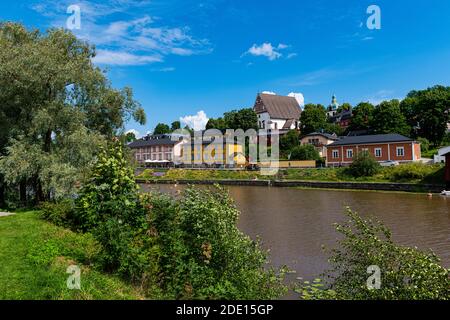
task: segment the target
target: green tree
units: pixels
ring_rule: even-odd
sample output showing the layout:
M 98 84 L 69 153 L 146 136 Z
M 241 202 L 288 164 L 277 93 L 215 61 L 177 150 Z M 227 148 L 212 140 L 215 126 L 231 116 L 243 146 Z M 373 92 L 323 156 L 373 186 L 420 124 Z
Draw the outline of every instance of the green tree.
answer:
M 416 129 L 411 131 L 413 135 L 423 137 L 427 139 L 435 146 L 439 146 L 444 138 L 447 128 L 447 124 L 450 120 L 450 87 L 438 86 L 434 86 L 434 87 L 419 91 L 411 91 L 401 103 L 401 109 L 411 127 Z
M 302 136 L 313 132 L 319 131 L 324 128 L 327 122 L 326 111 L 322 105 L 318 104 L 306 104 L 304 109 L 301 115 L 300 122 L 301 120 L 301 130 Z
M 299 134 L 300 133 L 296 130 L 289 130 L 285 135 L 281 136 L 279 143 L 280 145 L 280 154 L 287 157 L 290 153 L 293 148 L 300 145 Z
M 349 103 L 346 102 L 344 103 L 338 107 L 337 112 L 338 113 L 342 113 L 340 112 L 352 110 L 353 106 Z
M 207 123 L 206 125 L 206 129 L 216 129 L 220 130 L 224 132 L 227 128 L 227 126 L 223 118 L 221 117 L 215 119 L 214 118 L 210 118 Z
M 371 103 L 367 102 L 362 102 L 357 105 L 353 110 L 353 114 L 351 122 L 349 128 L 351 130 L 368 130 L 372 128 L 373 123 L 375 107 Z
M 320 154 L 319 153 L 313 145 L 307 144 L 305 145 L 297 146 L 292 149 L 290 157 L 290 160 L 314 160 L 318 161 L 321 160 Z
M 172 132 L 176 130 L 181 129 L 181 125 L 180 121 L 175 121 L 173 122 L 172 122 L 171 126 L 171 130 Z
M 132 118 L 143 124 L 145 120 L 145 114 L 140 106 L 134 99 L 130 87 L 119 90 L 113 89 L 102 71 L 93 65 L 91 60 L 95 55 L 95 48 L 78 39 L 70 32 L 60 29 L 52 29 L 44 34 L 36 30 L 28 31 L 22 25 L 13 23 L 1 23 L 0 28 L 0 81 L 1 121 L 8 124 L 0 135 L 0 152 L 2 157 L 0 166 L 5 183 L 11 186 L 20 185 L 22 199 L 27 195 L 26 188 L 32 189 L 35 199 L 39 201 L 70 191 L 92 160 L 98 146 L 102 144 L 102 136 L 110 137 L 119 133 L 126 121 Z
M 132 142 L 137 140 L 136 136 L 134 132 L 129 132 L 125 134 L 125 142 L 128 143 Z
M 158 123 L 155 128 L 153 132 L 153 134 L 157 135 L 160 134 L 167 134 L 171 132 L 170 127 L 166 124 L 162 123 Z
M 331 123 L 326 123 L 323 128 L 325 132 L 332 134 L 334 133 L 338 136 L 342 136 L 343 135 L 345 131 L 339 124 Z
M 373 128 L 376 134 L 384 134 L 395 133 L 404 135 L 409 136 L 410 128 L 407 123 L 405 118 L 400 108 L 400 104 L 398 100 L 394 99 L 395 100 L 385 101 L 381 103 L 376 107 L 374 111 L 373 122 Z
M 258 130 L 258 122 L 257 115 L 252 108 L 244 108 L 246 109 L 235 110 L 228 112 L 224 113 L 224 117 L 223 118 L 227 129 L 241 129 L 245 131 L 249 129 L 253 129 Z
M 372 176 L 378 173 L 381 168 L 380 164 L 376 161 L 370 153 L 366 151 L 362 151 L 354 155 L 353 161 L 349 168 L 349 173 L 355 177 L 363 177 Z

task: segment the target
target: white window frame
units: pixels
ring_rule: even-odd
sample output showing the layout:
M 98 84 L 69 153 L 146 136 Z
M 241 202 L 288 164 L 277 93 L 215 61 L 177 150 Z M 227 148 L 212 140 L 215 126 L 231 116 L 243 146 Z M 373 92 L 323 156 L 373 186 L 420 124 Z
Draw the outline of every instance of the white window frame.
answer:
M 405 155 L 405 148 L 403 147 L 396 147 L 396 153 L 397 157 L 404 157 Z M 399 151 L 401 150 L 401 155 Z
M 353 149 L 348 149 L 346 150 L 347 156 L 347 158 L 353 158 Z
M 339 150 L 332 150 L 332 158 L 334 159 L 338 159 L 339 157 Z
M 375 157 L 380 158 L 382 157 L 382 148 L 375 148 L 374 151 Z M 376 153 L 379 151 L 379 154 Z

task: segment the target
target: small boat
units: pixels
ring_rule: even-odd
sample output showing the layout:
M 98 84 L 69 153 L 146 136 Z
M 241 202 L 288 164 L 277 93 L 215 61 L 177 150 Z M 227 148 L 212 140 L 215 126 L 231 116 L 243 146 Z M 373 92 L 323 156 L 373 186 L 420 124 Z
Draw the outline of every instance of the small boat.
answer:
M 450 191 L 447 191 L 445 190 L 441 192 L 441 195 L 448 196 L 450 196 Z

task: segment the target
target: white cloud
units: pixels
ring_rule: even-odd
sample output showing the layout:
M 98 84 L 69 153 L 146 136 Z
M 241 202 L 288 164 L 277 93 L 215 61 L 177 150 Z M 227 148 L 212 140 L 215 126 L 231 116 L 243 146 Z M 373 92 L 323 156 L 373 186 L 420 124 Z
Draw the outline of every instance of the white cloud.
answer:
M 124 0 L 114 0 L 107 2 L 79 0 L 77 4 L 81 7 L 81 30 L 71 30 L 80 38 L 96 45 L 100 52 L 94 62 L 98 63 L 116 65 L 141 65 L 164 61 L 164 57 L 170 55 L 189 56 L 199 54 L 209 54 L 212 50 L 208 40 L 194 37 L 187 26 L 170 26 L 161 24 L 161 20 L 141 13 L 149 10 L 150 1 Z M 32 9 L 50 19 L 51 27 L 66 27 L 66 7 L 74 1 L 68 0 L 57 1 L 50 0 L 41 4 L 31 6 Z M 125 19 L 114 19 L 118 13 L 126 13 L 129 18 Z
M 265 94 L 276 95 L 276 93 L 272 91 L 264 91 L 261 93 Z
M 296 93 L 292 92 L 287 95 L 290 97 L 294 97 L 302 108 L 304 105 L 304 97 L 302 93 Z
M 180 117 L 180 122 L 188 126 L 196 131 L 200 130 L 204 130 L 209 119 L 206 114 L 203 110 L 199 110 L 196 115 L 188 115 L 184 117 Z
M 136 65 L 141 65 L 158 62 L 163 62 L 162 57 L 158 55 L 148 55 L 150 56 L 142 55 L 136 55 L 131 53 L 120 51 L 101 50 L 97 50 L 97 55 L 94 57 L 93 62 L 99 64 L 127 66 Z
M 289 54 L 288 54 L 286 58 L 289 59 L 293 58 L 299 55 L 296 53 L 291 53 Z
M 243 55 L 249 54 L 255 56 L 264 56 L 268 58 L 268 59 L 272 61 L 277 59 L 281 57 L 282 55 L 279 51 L 287 48 L 288 46 L 284 44 L 280 44 L 276 47 L 273 47 L 271 43 L 264 43 L 260 45 L 259 46 L 255 44 Z

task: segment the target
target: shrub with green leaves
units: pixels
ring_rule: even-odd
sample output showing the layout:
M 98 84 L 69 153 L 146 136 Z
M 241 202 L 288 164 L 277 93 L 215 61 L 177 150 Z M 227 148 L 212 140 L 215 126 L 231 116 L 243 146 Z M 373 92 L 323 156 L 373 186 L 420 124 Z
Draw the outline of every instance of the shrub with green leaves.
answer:
M 388 300 L 409 299 L 450 299 L 450 272 L 439 264 L 440 260 L 433 252 L 422 252 L 415 248 L 406 247 L 395 244 L 392 240 L 390 231 L 380 222 L 369 219 L 365 220 L 356 213 L 347 208 L 348 223 L 342 224 L 336 224 L 336 230 L 344 236 L 338 243 L 338 247 L 332 250 L 330 259 L 331 269 L 324 274 L 328 287 L 325 291 L 320 287 L 304 283 L 298 291 L 302 294 L 302 298 L 309 299 L 323 298 L 334 299 L 384 299 Z M 367 286 L 367 280 L 371 274 L 367 271 L 370 266 L 378 266 L 381 272 L 379 289 L 372 289 Z
M 146 213 L 139 200 L 138 187 L 134 180 L 133 171 L 126 159 L 123 148 L 119 141 L 114 141 L 108 149 L 102 150 L 95 165 L 90 179 L 82 188 L 79 196 L 76 200 L 75 217 L 75 228 L 92 233 L 97 241 L 101 244 L 102 248 L 99 258 L 104 268 L 111 271 L 116 271 L 135 280 L 140 281 L 143 286 L 151 285 L 157 269 L 158 254 L 154 244 L 154 239 L 147 235 L 148 225 Z
M 294 147 L 291 151 L 290 160 L 317 160 L 315 161 L 321 160 L 320 154 L 319 153 L 313 145 L 307 144 L 306 145 L 298 146 Z
M 378 173 L 382 169 L 378 162 L 374 159 L 372 155 L 367 152 L 363 151 L 358 153 L 354 156 L 353 161 L 348 170 L 351 175 L 355 177 L 365 177 L 372 176 Z
M 161 250 L 161 285 L 169 298 L 186 299 L 271 299 L 280 297 L 287 290 L 282 283 L 284 269 L 277 272 L 273 269 L 267 268 L 267 253 L 263 250 L 258 242 L 253 241 L 236 227 L 239 213 L 225 189 L 216 186 L 211 190 L 200 190 L 193 187 L 187 189 L 178 202 L 168 196 L 155 194 L 146 196 L 146 206 L 150 211 L 153 228 L 152 234 L 157 234 L 157 242 Z
M 418 163 L 413 163 L 403 164 L 389 169 L 388 173 L 391 181 L 403 181 L 426 180 L 426 178 L 435 174 L 443 167 L 439 164 L 435 165 L 430 165 L 417 162 Z M 442 183 L 444 181 L 443 177 L 439 179 Z

